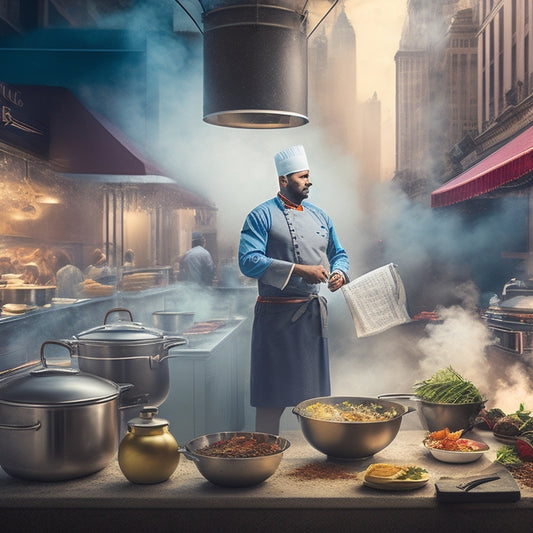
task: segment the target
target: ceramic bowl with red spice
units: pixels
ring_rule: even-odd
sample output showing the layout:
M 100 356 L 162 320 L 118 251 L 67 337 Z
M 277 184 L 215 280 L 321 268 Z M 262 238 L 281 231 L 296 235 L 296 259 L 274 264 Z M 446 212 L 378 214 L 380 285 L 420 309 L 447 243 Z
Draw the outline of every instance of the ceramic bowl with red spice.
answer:
M 242 487 L 260 484 L 274 474 L 282 460 L 283 454 L 290 446 L 290 442 L 286 439 L 272 434 L 257 432 L 234 432 L 222 432 L 205 435 L 189 441 L 184 448 L 180 450 L 186 457 L 194 462 L 199 471 L 207 480 L 216 485 L 231 487 Z

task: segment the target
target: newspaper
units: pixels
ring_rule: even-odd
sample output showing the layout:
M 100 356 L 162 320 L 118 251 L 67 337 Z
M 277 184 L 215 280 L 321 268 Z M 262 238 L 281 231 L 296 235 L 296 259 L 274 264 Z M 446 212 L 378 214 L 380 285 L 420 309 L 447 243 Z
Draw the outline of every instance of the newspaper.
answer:
M 344 296 L 353 318 L 357 336 L 364 337 L 379 333 L 397 325 L 412 321 L 407 310 L 405 289 L 395 264 L 391 263 L 369 272 L 359 277 L 342 287 Z

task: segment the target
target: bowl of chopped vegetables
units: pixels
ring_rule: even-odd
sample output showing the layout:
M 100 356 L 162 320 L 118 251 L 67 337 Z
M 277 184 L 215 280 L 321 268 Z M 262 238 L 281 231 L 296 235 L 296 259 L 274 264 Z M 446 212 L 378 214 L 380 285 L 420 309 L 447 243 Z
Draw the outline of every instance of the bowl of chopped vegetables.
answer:
M 484 405 L 485 401 L 477 387 L 471 382 L 465 379 L 451 367 L 449 367 L 438 371 L 428 379 L 414 384 L 415 397 L 419 402 L 419 417 L 424 427 L 430 432 L 439 430 L 447 427 L 451 432 L 460 430 L 467 431 L 473 427 L 477 417 Z
M 292 411 L 298 418 L 303 435 L 311 446 L 331 458 L 349 460 L 361 460 L 371 456 L 382 450 L 392 442 L 399 431 L 403 415 L 416 410 L 396 402 L 375 398 L 343 396 L 331 396 L 308 399 L 298 404 Z
M 283 452 L 289 448 L 290 442 L 286 439 L 272 434 L 256 432 L 237 432 L 233 431 L 208 434 L 194 439 L 187 443 L 184 449 L 179 450 L 189 459 L 194 461 L 199 471 L 207 480 L 216 485 L 231 487 L 242 487 L 256 485 L 264 481 L 274 474 L 282 460 Z

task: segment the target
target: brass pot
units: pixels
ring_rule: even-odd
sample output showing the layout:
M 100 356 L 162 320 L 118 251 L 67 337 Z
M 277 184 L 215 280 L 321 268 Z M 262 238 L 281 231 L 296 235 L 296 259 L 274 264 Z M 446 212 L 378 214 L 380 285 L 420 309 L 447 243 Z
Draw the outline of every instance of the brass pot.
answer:
M 121 471 L 129 481 L 139 484 L 153 484 L 163 482 L 169 479 L 176 469 L 180 459 L 180 453 L 178 449 L 178 444 L 170 432 L 168 422 L 161 418 L 157 418 L 158 408 L 154 406 L 147 406 L 141 409 L 139 416 L 128 421 L 128 431 L 120 443 L 118 454 L 118 460 Z

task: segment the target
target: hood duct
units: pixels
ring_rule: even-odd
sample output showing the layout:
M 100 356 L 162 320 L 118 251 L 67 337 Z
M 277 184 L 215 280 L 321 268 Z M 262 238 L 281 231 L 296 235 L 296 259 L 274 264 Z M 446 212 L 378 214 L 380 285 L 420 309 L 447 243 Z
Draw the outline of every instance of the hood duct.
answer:
M 338 0 L 318 0 L 314 3 L 294 0 L 280 0 L 269 3 L 251 3 L 246 1 L 216 0 L 198 3 L 202 0 L 176 0 L 203 35 L 204 55 L 204 94 L 203 119 L 206 123 L 227 127 L 265 129 L 296 127 L 307 123 L 308 79 L 307 41 L 309 37 L 336 4 Z

